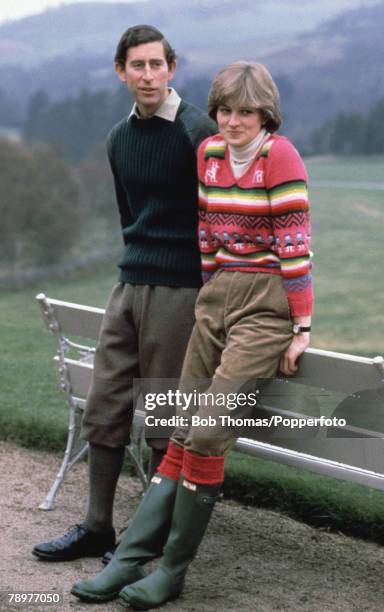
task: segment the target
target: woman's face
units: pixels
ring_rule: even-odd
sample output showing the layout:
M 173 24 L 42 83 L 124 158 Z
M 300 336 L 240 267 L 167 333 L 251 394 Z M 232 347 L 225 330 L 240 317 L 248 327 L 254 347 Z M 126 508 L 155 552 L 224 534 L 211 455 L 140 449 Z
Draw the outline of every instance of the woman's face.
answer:
M 258 134 L 262 128 L 263 124 L 263 117 L 260 111 L 251 107 L 240 107 L 227 104 L 218 106 L 216 117 L 220 134 L 222 135 L 227 144 L 237 147 L 241 147 L 250 143 Z

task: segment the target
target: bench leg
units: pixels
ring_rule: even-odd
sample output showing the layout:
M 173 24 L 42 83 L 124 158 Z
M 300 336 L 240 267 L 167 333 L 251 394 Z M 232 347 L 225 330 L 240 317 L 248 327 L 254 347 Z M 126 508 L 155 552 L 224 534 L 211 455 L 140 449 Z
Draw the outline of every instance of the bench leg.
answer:
M 143 489 L 143 494 L 148 486 L 148 478 L 144 469 L 143 464 L 143 454 L 145 442 L 144 439 L 144 429 L 143 425 L 138 425 L 133 422 L 131 433 L 131 444 L 125 447 L 134 465 L 136 473 L 141 482 Z
M 75 454 L 73 453 L 75 444 L 77 441 L 79 428 L 76 422 L 76 417 L 79 409 L 71 405 L 69 408 L 68 435 L 66 448 L 61 466 L 55 480 L 43 502 L 39 505 L 39 509 L 44 510 L 51 510 L 57 493 L 67 473 L 75 463 L 87 453 L 88 449 L 88 443 L 84 441 L 81 445 L 80 449 Z
M 68 436 L 66 448 L 63 460 L 56 478 L 43 502 L 39 505 L 39 509 L 44 510 L 51 510 L 57 493 L 69 471 L 76 462 L 85 456 L 88 451 L 88 442 L 82 442 L 79 450 L 74 453 L 75 446 L 78 441 L 79 430 L 79 426 L 76 422 L 76 415 L 82 414 L 82 410 L 74 406 L 69 406 Z M 148 479 L 143 464 L 143 453 L 145 444 L 144 437 L 144 429 L 142 425 L 134 423 L 132 427 L 130 445 L 126 446 L 126 450 L 132 460 L 137 475 L 141 482 L 144 493 L 148 485 Z

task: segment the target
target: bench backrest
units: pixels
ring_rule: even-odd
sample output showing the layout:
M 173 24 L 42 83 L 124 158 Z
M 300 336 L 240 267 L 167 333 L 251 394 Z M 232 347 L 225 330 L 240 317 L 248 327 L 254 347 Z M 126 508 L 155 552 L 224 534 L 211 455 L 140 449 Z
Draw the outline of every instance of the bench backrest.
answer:
M 51 331 L 59 333 L 64 336 L 68 336 L 72 335 L 97 341 L 104 313 L 104 309 L 48 298 L 44 294 L 40 293 L 36 297 L 42 311 L 44 322 Z

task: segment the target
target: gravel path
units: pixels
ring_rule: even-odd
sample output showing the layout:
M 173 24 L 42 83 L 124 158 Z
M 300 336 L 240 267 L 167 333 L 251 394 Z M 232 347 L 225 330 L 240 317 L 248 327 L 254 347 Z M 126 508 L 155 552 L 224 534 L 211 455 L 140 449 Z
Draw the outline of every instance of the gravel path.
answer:
M 274 512 L 244 507 L 236 503 L 224 502 L 218 504 L 197 558 L 189 570 L 185 591 L 180 599 L 162 608 L 170 612 L 255 611 L 259 612 L 282 611 L 330 612 L 343 611 L 382 611 L 384 607 L 384 552 L 381 546 L 340 535 L 317 530 Z M 86 504 L 86 464 L 79 464 L 71 473 L 58 497 L 55 509 L 47 513 L 37 509 L 59 466 L 59 456 L 23 449 L 8 443 L 2 443 L 0 451 L 1 468 L 0 472 L 2 548 L 0 568 L 2 598 L 0 610 L 55 610 L 65 611 L 76 610 L 122 611 L 122 607 L 116 602 L 99 606 L 81 603 L 68 593 L 73 582 L 96 573 L 101 567 L 99 559 L 86 559 L 63 563 L 45 563 L 33 558 L 30 551 L 34 543 L 62 534 L 71 525 L 81 520 Z M 116 526 L 121 529 L 140 500 L 140 486 L 136 480 L 123 476 L 119 485 L 116 507 Z M 55 608 L 38 605 L 11 606 L 7 601 L 5 592 L 16 590 L 31 591 L 55 591 L 62 594 L 63 603 Z

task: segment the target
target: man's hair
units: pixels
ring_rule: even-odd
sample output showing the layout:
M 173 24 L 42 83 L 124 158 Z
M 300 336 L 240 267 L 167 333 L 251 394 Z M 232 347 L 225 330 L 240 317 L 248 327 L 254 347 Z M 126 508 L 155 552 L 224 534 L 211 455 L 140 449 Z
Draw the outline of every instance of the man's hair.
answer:
M 164 49 L 164 54 L 169 68 L 173 64 L 177 57 L 174 50 L 161 32 L 155 27 L 148 25 L 136 25 L 126 30 L 123 34 L 117 46 L 114 60 L 116 64 L 123 68 L 125 67 L 127 55 L 129 48 L 152 42 L 162 42 Z
M 274 132 L 280 127 L 281 119 L 278 89 L 269 72 L 262 64 L 252 63 L 244 61 L 236 61 L 222 69 L 212 82 L 208 100 L 208 114 L 215 120 L 219 105 L 232 105 L 240 107 L 250 107 L 261 111 L 265 120 L 264 125 L 269 132 Z

